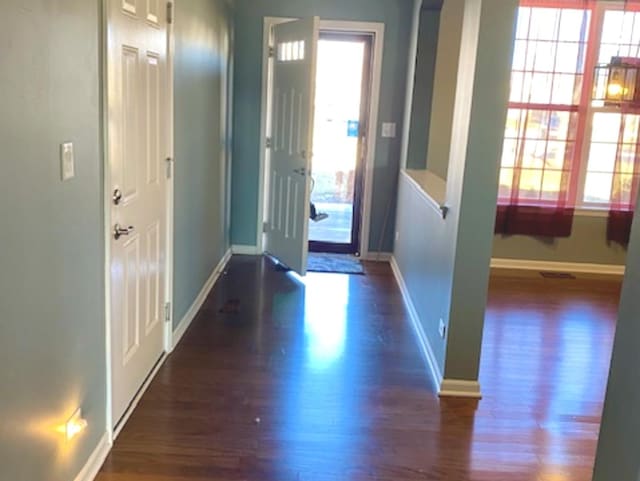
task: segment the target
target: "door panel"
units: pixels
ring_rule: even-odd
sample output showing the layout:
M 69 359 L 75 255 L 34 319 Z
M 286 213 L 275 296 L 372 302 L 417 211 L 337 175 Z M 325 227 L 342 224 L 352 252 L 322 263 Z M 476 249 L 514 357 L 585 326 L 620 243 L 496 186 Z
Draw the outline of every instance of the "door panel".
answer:
M 156 160 L 160 158 L 160 148 L 160 92 L 161 84 L 159 58 L 156 53 L 147 53 L 146 71 L 147 79 L 147 101 L 146 122 L 149 127 L 147 130 L 147 144 L 148 146 L 146 159 L 147 165 L 146 174 L 146 180 L 148 184 L 158 184 L 160 175 L 160 163 Z
M 270 217 L 267 222 L 266 247 L 268 252 L 290 268 L 302 275 L 306 273 L 308 246 L 308 227 L 313 128 L 316 55 L 319 19 L 317 17 L 281 24 L 272 28 L 276 55 L 273 61 L 273 82 L 271 104 L 271 136 L 270 169 L 271 187 L 268 200 Z
M 165 294 L 166 225 L 166 180 L 163 167 L 170 150 L 166 134 L 168 121 L 166 48 L 167 42 L 167 25 L 158 0 L 109 0 L 107 41 L 108 105 L 108 149 L 111 192 L 121 191 L 122 200 L 112 202 L 109 225 L 123 229 L 118 237 L 112 234 L 110 246 L 112 371 L 112 418 L 115 427 L 163 352 L 163 318 Z
M 123 150 L 121 158 L 117 160 L 122 176 L 121 184 L 125 203 L 129 202 L 138 192 L 138 170 L 136 166 L 136 160 L 139 154 L 139 119 L 138 115 L 139 101 L 139 87 L 138 50 L 130 46 L 124 46 L 122 52 L 122 138 Z

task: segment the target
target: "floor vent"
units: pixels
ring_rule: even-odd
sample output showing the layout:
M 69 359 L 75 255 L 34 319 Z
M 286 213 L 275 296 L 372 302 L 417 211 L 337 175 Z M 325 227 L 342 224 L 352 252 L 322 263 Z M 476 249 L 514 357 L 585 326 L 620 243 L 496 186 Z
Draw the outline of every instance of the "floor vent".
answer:
M 576 278 L 573 274 L 564 272 L 540 272 L 540 273 L 543 278 L 550 279 L 576 279 Z

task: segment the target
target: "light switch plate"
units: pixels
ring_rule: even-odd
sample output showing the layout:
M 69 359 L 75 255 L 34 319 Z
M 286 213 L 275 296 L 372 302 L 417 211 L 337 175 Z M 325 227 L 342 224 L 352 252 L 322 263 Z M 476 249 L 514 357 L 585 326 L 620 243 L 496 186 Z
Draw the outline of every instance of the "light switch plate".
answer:
M 65 181 L 71 179 L 75 176 L 75 167 L 74 152 L 73 143 L 69 142 L 61 144 L 60 151 L 61 171 L 61 175 L 62 181 Z
M 395 138 L 396 136 L 396 123 L 383 123 L 382 126 L 382 137 L 385 138 Z

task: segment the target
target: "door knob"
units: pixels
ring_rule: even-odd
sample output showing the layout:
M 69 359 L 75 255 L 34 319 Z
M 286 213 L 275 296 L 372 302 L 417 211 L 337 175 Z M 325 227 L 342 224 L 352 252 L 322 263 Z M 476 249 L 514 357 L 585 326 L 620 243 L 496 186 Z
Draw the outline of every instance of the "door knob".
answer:
M 118 223 L 114 227 L 113 233 L 115 240 L 117 240 L 121 237 L 130 235 L 135 229 L 132 225 L 126 228 L 121 227 Z
M 119 205 L 121 201 L 123 196 L 121 190 L 117 188 L 116 188 L 113 193 L 112 199 L 115 206 Z

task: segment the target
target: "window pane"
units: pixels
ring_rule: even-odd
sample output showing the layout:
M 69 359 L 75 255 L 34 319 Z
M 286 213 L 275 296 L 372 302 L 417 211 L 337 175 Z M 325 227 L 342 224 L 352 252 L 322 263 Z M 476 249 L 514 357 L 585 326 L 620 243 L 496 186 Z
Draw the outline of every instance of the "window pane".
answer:
M 524 74 L 519 72 L 513 72 L 511 79 L 510 98 L 510 102 L 522 102 L 526 100 L 523 97 L 523 88 Z
M 615 162 L 617 151 L 617 144 L 605 143 L 592 143 L 590 149 L 588 165 L 588 171 L 593 172 L 601 172 L 610 173 L 614 171 Z
M 635 57 L 640 57 L 639 41 L 640 37 L 640 13 L 631 11 L 621 11 L 609 10 L 605 12 L 599 59 L 599 63 L 606 63 L 610 61 L 612 56 Z
M 553 72 L 555 64 L 556 46 L 554 42 L 547 41 L 543 42 L 531 43 L 529 55 L 533 55 L 533 66 L 535 71 L 540 72 Z
M 543 40 L 553 40 L 557 38 L 557 32 L 561 10 L 553 8 L 533 8 L 531 14 L 531 20 L 529 36 L 536 39 Z
M 582 40 L 583 36 L 583 30 L 586 31 L 588 27 L 589 19 L 589 12 L 581 9 L 563 9 L 562 14 L 559 35 L 559 40 L 564 41 L 575 41 Z
M 510 138 L 516 138 L 520 137 L 520 127 L 522 115 L 527 112 L 519 109 L 509 109 L 507 118 L 507 122 L 505 132 L 505 137 Z
M 534 73 L 533 82 L 530 93 L 530 102 L 534 103 L 547 104 L 549 103 L 551 99 L 552 75 L 545 73 Z
M 517 146 L 518 144 L 516 140 L 507 139 L 504 143 L 501 164 L 501 166 L 506 167 L 513 167 L 515 164 L 515 160 L 517 153 Z
M 612 191 L 612 196 L 611 194 L 612 201 L 617 202 L 628 204 L 631 202 L 631 198 L 634 176 L 631 174 L 619 174 L 614 177 L 614 179 L 611 191 Z
M 547 170 L 544 172 L 544 176 L 542 192 L 542 199 L 547 200 L 557 200 L 561 191 L 562 183 L 563 171 Z
M 530 110 L 528 113 L 525 136 L 529 139 L 541 139 L 546 138 L 546 133 L 549 122 L 550 111 L 542 110 Z
M 500 170 L 499 193 L 499 198 L 506 198 L 511 196 L 513 179 L 513 169 L 508 168 L 504 168 Z
M 623 144 L 621 150 L 619 164 L 616 168 L 618 170 L 622 173 L 626 173 L 630 174 L 634 172 L 634 168 L 636 161 L 636 148 L 635 144 Z
M 513 59 L 512 70 L 520 71 L 524 70 L 525 66 L 527 46 L 527 42 L 523 40 L 516 40 L 515 44 L 514 53 Z
M 620 133 L 621 115 L 617 113 L 597 113 L 593 115 L 592 141 L 597 142 L 608 142 L 617 143 Z
M 567 138 L 568 134 L 570 114 L 569 112 L 551 112 L 550 116 L 549 129 L 549 138 L 555 140 L 563 140 Z
M 609 203 L 612 183 L 613 178 L 613 174 L 600 173 L 594 172 L 588 172 L 585 185 L 584 202 L 605 203 Z
M 541 169 L 544 167 L 544 163 L 546 147 L 546 141 L 536 141 L 528 140 L 525 141 L 524 150 L 522 161 L 522 167 Z
M 640 125 L 640 116 L 636 115 L 625 115 L 625 125 L 623 138 L 623 142 L 627 143 L 631 143 L 635 144 L 638 143 L 638 132 Z
M 621 11 L 610 10 L 605 13 L 605 18 L 602 32 L 601 43 L 606 43 L 617 44 L 620 38 L 620 29 L 623 17 L 623 12 Z
M 557 72 L 572 73 L 583 73 L 584 62 L 579 60 L 579 51 L 580 45 L 577 43 L 569 43 L 563 42 L 558 45 L 555 69 Z
M 536 200 L 540 199 L 540 191 L 542 183 L 542 170 L 526 169 L 521 170 L 520 183 L 520 187 L 518 197 L 523 199 Z
M 530 16 L 531 8 L 526 7 L 522 7 L 518 9 L 518 13 L 517 26 L 516 38 L 521 39 L 525 39 L 528 37 L 529 25 L 529 20 Z
M 571 105 L 575 104 L 576 84 L 576 78 L 574 75 L 560 74 L 556 74 L 554 78 L 553 89 L 551 103 L 562 105 Z
M 562 169 L 564 168 L 566 149 L 566 142 L 558 142 L 550 141 L 547 146 L 547 150 L 545 166 L 552 169 Z

